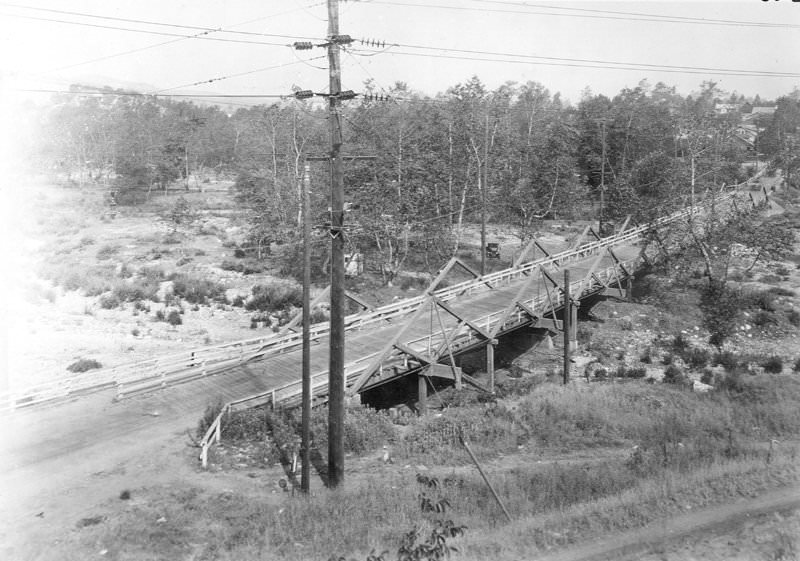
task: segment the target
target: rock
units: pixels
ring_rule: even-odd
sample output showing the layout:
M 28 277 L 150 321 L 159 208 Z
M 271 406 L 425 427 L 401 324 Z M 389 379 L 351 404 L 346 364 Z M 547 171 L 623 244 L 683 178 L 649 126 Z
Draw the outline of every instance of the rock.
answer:
M 703 383 L 699 381 L 694 381 L 692 387 L 692 391 L 699 393 L 705 393 L 713 389 L 713 386 Z

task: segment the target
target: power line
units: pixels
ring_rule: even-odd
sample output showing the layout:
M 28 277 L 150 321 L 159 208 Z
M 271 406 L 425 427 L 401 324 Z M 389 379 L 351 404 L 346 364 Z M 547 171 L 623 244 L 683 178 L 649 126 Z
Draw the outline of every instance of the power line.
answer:
M 514 2 L 506 0 L 471 0 L 480 3 L 521 6 L 556 10 L 634 16 L 630 18 L 613 18 L 617 19 L 629 19 L 637 21 L 655 21 L 659 22 L 733 26 L 760 27 L 799 28 L 800 25 L 765 22 L 752 22 L 740 20 L 715 19 L 653 14 L 642 12 L 633 12 L 587 8 L 581 8 L 550 5 L 534 4 L 526 2 Z M 568 15 L 566 14 L 546 14 L 550 15 Z M 576 15 L 573 17 L 589 17 Z
M 73 21 L 52 18 L 48 18 L 18 14 L 12 14 L 2 13 L 0 16 L 50 22 L 61 23 L 87 27 L 123 31 L 169 37 L 177 37 L 185 39 L 195 39 L 231 43 L 286 47 L 288 44 L 272 42 L 213 37 L 207 35 L 218 30 L 211 30 L 205 31 L 197 35 L 184 35 L 177 33 L 164 32 L 148 30 L 128 28 L 124 27 Z
M 800 73 L 778 73 L 742 70 L 738 71 L 719 69 L 712 69 L 704 70 L 699 68 L 638 63 L 616 63 L 612 61 L 601 62 L 594 64 L 584 63 L 579 59 L 573 59 L 550 57 L 541 57 L 532 55 L 508 54 L 504 56 L 520 57 L 516 59 L 507 59 L 436 54 L 430 54 L 391 50 L 389 54 L 398 55 L 484 62 L 495 62 L 517 64 L 525 64 L 543 66 L 557 66 L 583 68 L 591 68 L 608 70 L 651 71 L 686 74 L 717 75 L 736 76 L 794 78 L 800 77 Z M 434 50 L 481 54 L 481 51 L 470 51 L 466 50 L 430 47 L 416 47 L 408 46 L 412 48 L 423 48 Z M 565 62 L 546 62 L 538 59 L 562 60 Z
M 134 97 L 193 98 L 273 98 L 288 99 L 293 97 L 291 93 L 283 94 L 263 94 L 259 93 L 247 94 L 151 94 L 139 92 L 100 91 L 90 90 L 68 90 L 46 89 L 34 89 L 18 88 L 10 91 L 33 93 L 42 93 L 63 94 L 87 96 L 105 96 Z
M 53 69 L 46 72 L 56 72 L 98 62 L 147 50 L 183 41 L 201 36 L 201 34 L 198 34 L 186 37 L 182 37 L 163 42 L 153 44 L 143 47 L 120 52 L 81 62 L 71 64 Z M 302 6 L 294 9 L 270 15 L 252 19 L 234 24 L 228 27 L 235 27 L 252 23 L 294 12 L 304 8 Z M 310 7 L 319 6 L 321 2 L 308 6 Z M 221 28 L 220 31 L 226 31 Z
M 256 32 L 227 30 L 220 28 L 213 28 L 169 23 L 156 21 L 125 18 L 87 13 L 28 6 L 10 3 L 0 2 L 0 6 L 47 12 L 65 15 L 77 16 L 103 20 L 107 21 L 111 21 L 177 28 L 208 33 L 217 32 L 251 36 L 270 37 L 294 39 L 319 40 L 323 40 L 317 37 L 299 37 L 292 35 L 275 34 Z
M 288 62 L 238 73 L 203 80 L 187 84 L 161 89 L 152 93 L 157 94 L 162 92 L 169 91 L 181 88 L 207 84 L 241 76 L 248 75 L 273 69 L 280 68 L 292 65 L 325 58 L 326 56 L 322 55 L 305 60 L 300 60 L 300 59 Z
M 418 4 L 389 0 L 375 0 L 373 4 L 378 4 L 410 7 L 442 9 L 496 13 L 551 16 L 562 17 L 576 17 L 594 19 L 601 19 L 631 21 L 643 21 L 660 23 L 697 24 L 708 25 L 775 28 L 784 28 L 789 29 L 800 28 L 800 25 L 763 22 L 751 22 L 732 20 L 715 20 L 700 18 L 685 18 L 678 16 L 671 16 L 642 13 L 636 17 L 635 12 L 616 12 L 604 10 L 583 9 L 583 11 L 613 14 L 633 14 L 628 16 L 622 15 L 594 15 L 589 13 L 573 14 L 547 12 L 531 10 L 524 10 L 479 8 L 459 6 L 452 6 L 437 4 Z M 528 4 L 508 2 L 489 2 L 489 0 L 473 0 L 477 1 L 486 1 L 490 3 L 506 4 L 544 8 L 549 9 L 572 10 L 582 10 L 577 8 L 568 8 L 552 6 L 539 6 Z

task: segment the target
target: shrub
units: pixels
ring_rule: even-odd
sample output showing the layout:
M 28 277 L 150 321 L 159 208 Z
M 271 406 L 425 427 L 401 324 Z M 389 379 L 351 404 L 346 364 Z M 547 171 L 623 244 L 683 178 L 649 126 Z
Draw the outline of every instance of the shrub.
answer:
M 702 290 L 700 300 L 700 307 L 703 317 L 703 324 L 710 334 L 709 342 L 719 348 L 735 332 L 737 320 L 740 310 L 740 296 L 737 292 L 732 290 L 723 282 L 710 279 L 708 285 Z
M 770 373 L 781 373 L 783 369 L 783 361 L 781 357 L 777 356 L 771 356 L 762 362 L 761 366 L 763 367 L 765 372 Z
M 101 308 L 106 309 L 114 309 L 120 306 L 121 302 L 119 298 L 113 294 L 101 296 L 99 302 Z
M 115 244 L 106 244 L 99 248 L 95 257 L 99 260 L 104 260 L 109 259 L 118 253 L 120 249 L 120 246 Z
M 700 348 L 690 348 L 684 355 L 684 360 L 689 364 L 692 369 L 698 370 L 706 366 L 711 357 L 708 350 Z
M 800 357 L 798 357 L 795 361 L 793 366 L 793 370 L 796 372 L 800 372 Z
M 282 283 L 276 283 L 267 285 L 255 285 L 252 289 L 252 297 L 246 304 L 245 308 L 250 311 L 272 311 L 283 310 L 293 306 L 297 307 L 302 305 L 302 289 L 298 286 L 292 284 Z
M 674 365 L 669 365 L 664 372 L 664 376 L 663 381 L 666 383 L 677 384 L 681 383 L 685 380 L 685 376 L 680 368 Z
M 761 328 L 771 325 L 778 325 L 778 317 L 772 312 L 764 310 L 759 310 L 753 318 L 753 324 Z
M 213 300 L 217 300 L 224 297 L 224 287 L 217 283 L 209 280 L 197 278 L 184 274 L 174 274 L 172 277 L 174 294 L 184 299 L 190 303 L 205 304 Z
M 216 401 L 209 403 L 206 407 L 202 417 L 199 421 L 196 434 L 202 438 L 208 429 L 216 419 L 221 412 L 224 405 L 224 402 L 220 396 Z
M 713 371 L 709 369 L 704 369 L 703 373 L 702 373 L 700 381 L 705 384 L 710 385 L 713 383 L 714 377 Z
M 182 325 L 182 319 L 179 311 L 175 310 L 171 310 L 166 317 L 166 322 L 173 326 Z
M 85 372 L 92 369 L 97 369 L 102 368 L 102 364 L 96 360 L 92 359 L 85 359 L 81 358 L 67 367 L 67 371 L 75 373 L 80 373 Z
M 794 309 L 792 309 L 786 312 L 787 318 L 790 324 L 796 327 L 800 327 L 800 312 Z
M 728 371 L 731 371 L 737 368 L 741 365 L 741 358 L 736 354 L 731 351 L 721 351 L 714 355 L 712 363 L 714 365 L 720 365 Z

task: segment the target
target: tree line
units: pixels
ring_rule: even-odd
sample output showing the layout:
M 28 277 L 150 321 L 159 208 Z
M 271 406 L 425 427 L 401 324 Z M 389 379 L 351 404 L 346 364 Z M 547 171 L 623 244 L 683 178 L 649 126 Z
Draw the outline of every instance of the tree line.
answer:
M 545 218 L 584 219 L 601 215 L 608 224 L 629 214 L 641 222 L 684 205 L 709 190 L 744 179 L 743 161 L 765 156 L 780 164 L 791 182 L 798 165 L 797 128 L 800 123 L 800 90 L 770 102 L 724 93 L 712 82 L 703 82 L 696 93 L 684 96 L 662 82 L 653 86 L 644 81 L 611 97 L 585 91 L 574 106 L 539 83 L 507 83 L 491 91 L 476 76 L 431 98 L 398 83 L 383 93 L 370 80 L 364 84 L 363 94 L 389 94 L 388 102 L 365 96 L 345 103 L 342 111 L 346 154 L 375 156 L 374 160 L 356 160 L 345 163 L 346 194 L 350 207 L 347 235 L 353 249 L 370 253 L 388 281 L 412 259 L 432 270 L 459 247 L 464 224 L 476 221 L 484 203 L 489 220 L 512 225 L 522 241 L 531 237 Z M 137 204 L 171 187 L 191 188 L 190 180 L 215 174 L 233 178 L 238 200 L 249 210 L 250 246 L 269 251 L 271 241 L 294 238 L 299 225 L 304 157 L 328 154 L 328 108 L 313 100 L 293 99 L 234 110 L 144 95 L 131 95 L 108 88 L 92 96 L 62 93 L 42 115 L 41 155 L 74 181 L 104 181 L 115 191 L 120 204 Z M 312 163 L 313 200 L 317 225 L 324 228 L 327 205 L 327 165 Z M 745 123 L 758 132 L 751 143 L 742 133 Z M 749 113 L 759 105 L 776 108 L 759 116 Z

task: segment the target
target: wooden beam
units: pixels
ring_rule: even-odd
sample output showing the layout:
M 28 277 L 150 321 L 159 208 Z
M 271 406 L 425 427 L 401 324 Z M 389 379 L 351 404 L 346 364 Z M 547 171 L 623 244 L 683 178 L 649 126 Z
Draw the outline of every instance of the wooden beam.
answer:
M 492 336 L 479 326 L 468 319 L 462 317 L 444 302 L 433 296 L 433 300 L 436 305 L 440 307 L 451 315 L 471 328 L 486 339 L 492 339 Z
M 456 380 L 457 389 L 460 389 L 461 383 L 461 376 L 456 371 L 456 366 L 452 349 L 451 343 L 446 332 L 438 307 L 435 307 L 437 318 L 442 334 L 445 339 L 445 343 L 448 353 L 451 367 L 453 375 Z M 460 322 L 458 325 L 457 330 L 458 331 L 464 323 Z
M 491 338 L 494 338 L 510 315 L 512 313 L 516 310 L 519 301 L 535 279 L 535 277 L 531 274 L 521 286 L 516 295 L 510 302 L 501 315 L 498 322 L 495 327 L 491 330 L 490 334 Z
M 418 352 L 404 344 L 399 342 L 394 343 L 394 347 L 402 352 L 411 356 L 415 358 L 421 362 L 425 364 L 431 364 L 435 362 L 434 360 L 422 353 Z
M 354 294 L 349 291 L 345 291 L 345 297 L 349 299 L 357 304 L 367 311 L 375 311 L 375 307 L 360 297 Z
M 430 296 L 427 300 L 418 307 L 408 319 L 403 326 L 387 343 L 381 351 L 352 385 L 349 390 L 349 395 L 354 395 L 361 388 L 380 366 L 385 359 L 395 348 L 395 344 L 399 342 L 401 338 L 411 326 L 415 324 L 418 319 L 426 308 L 431 305 L 435 297 Z
M 626 229 L 631 219 L 631 215 L 629 213 L 626 218 L 622 225 L 617 233 L 618 234 L 619 234 L 623 233 Z
M 581 234 L 577 237 L 575 243 L 574 241 L 570 248 L 573 251 L 579 248 L 583 240 L 591 228 L 591 225 L 587 225 Z
M 518 268 L 524 263 L 525 263 L 524 259 L 532 248 L 533 248 L 536 241 L 533 237 L 526 245 L 520 254 L 515 261 L 513 265 L 514 268 Z

